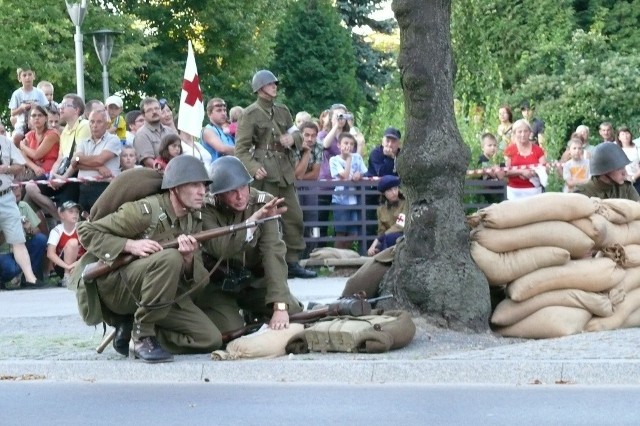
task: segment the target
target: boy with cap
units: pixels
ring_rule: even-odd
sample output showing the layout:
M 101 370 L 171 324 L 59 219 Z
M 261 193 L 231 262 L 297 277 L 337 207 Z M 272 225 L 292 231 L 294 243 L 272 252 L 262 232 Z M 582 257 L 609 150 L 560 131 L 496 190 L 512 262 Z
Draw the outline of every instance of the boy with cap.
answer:
M 368 255 L 372 256 L 385 249 L 394 245 L 399 237 L 403 235 L 404 229 L 406 203 L 404 197 L 399 191 L 400 179 L 396 176 L 388 175 L 382 177 L 378 184 L 378 190 L 381 194 L 381 204 L 377 210 L 378 230 L 377 237 L 368 249 Z
M 126 131 L 127 133 L 125 117 L 121 115 L 123 107 L 123 101 L 119 96 L 113 95 L 106 99 L 105 103 L 111 122 L 110 128 L 108 130 L 109 133 L 116 134 L 122 143 L 125 144 L 127 139 Z
M 71 273 L 76 265 L 78 259 L 84 254 L 85 250 L 79 242 L 77 231 L 77 226 L 80 214 L 80 205 L 72 201 L 67 201 L 58 208 L 58 212 L 61 222 L 51 230 L 47 243 L 47 256 L 55 266 L 54 267 L 57 273 L 63 275 L 62 281 L 58 285 L 66 288 Z

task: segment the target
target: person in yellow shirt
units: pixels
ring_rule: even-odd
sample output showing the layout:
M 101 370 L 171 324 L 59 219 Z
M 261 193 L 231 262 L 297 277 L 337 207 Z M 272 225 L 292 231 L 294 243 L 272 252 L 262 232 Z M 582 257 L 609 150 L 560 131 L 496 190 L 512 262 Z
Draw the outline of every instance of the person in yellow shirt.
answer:
M 106 99 L 105 103 L 111 122 L 108 132 L 116 135 L 124 145 L 126 142 L 126 121 L 123 114 L 121 114 L 123 109 L 123 100 L 119 96 L 113 95 Z

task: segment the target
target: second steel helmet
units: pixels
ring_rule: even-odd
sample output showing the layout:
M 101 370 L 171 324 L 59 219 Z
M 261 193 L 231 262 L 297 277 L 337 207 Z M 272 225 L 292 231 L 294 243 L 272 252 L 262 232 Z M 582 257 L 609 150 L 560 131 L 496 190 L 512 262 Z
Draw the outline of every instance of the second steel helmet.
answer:
M 161 189 L 170 189 L 188 183 L 202 182 L 206 184 L 210 184 L 211 180 L 203 163 L 198 159 L 192 156 L 186 155 L 180 155 L 170 160 L 165 169 L 162 181 Z
M 623 168 L 630 163 L 630 161 L 622 149 L 617 143 L 605 142 L 596 146 L 591 153 L 590 166 L 590 172 L 592 176 L 604 175 L 613 171 Z
M 251 85 L 253 93 L 257 93 L 260 89 L 266 85 L 274 82 L 276 83 L 279 81 L 276 77 L 271 71 L 267 70 L 260 70 L 254 74 Z
M 211 178 L 212 182 L 209 188 L 210 193 L 215 195 L 229 191 L 251 183 L 253 179 L 242 162 L 237 157 L 231 156 L 218 157 L 212 164 L 211 173 Z

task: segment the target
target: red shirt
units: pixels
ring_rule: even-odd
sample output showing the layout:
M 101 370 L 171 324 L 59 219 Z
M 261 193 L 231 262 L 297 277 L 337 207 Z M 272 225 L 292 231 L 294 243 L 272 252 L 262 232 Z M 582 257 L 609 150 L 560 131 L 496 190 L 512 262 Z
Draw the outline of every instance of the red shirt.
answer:
M 49 173 L 58 156 L 59 146 L 59 135 L 54 129 L 48 129 L 45 133 L 41 142 L 39 142 L 33 129 L 24 136 L 27 142 L 27 146 L 36 151 L 38 147 L 45 139 L 53 138 L 55 142 L 51 148 L 41 159 L 38 160 L 30 159 L 39 166 L 44 169 L 46 173 Z
M 536 144 L 531 144 L 531 152 L 529 155 L 525 156 L 520 155 L 518 148 L 516 143 L 510 143 L 505 149 L 504 156 L 510 158 L 511 162 L 511 166 L 518 166 L 536 164 L 540 164 L 540 158 L 545 155 L 544 151 Z M 536 187 L 527 179 L 524 179 L 520 176 L 510 176 L 508 179 L 508 186 L 515 188 L 532 188 Z

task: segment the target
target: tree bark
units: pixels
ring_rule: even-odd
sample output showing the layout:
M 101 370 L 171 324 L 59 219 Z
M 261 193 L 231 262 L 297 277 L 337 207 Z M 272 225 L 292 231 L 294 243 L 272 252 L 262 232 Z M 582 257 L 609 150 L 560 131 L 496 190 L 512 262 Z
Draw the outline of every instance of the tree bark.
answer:
M 454 328 L 468 328 L 478 331 L 487 330 L 490 311 L 489 288 L 486 279 L 470 256 L 469 241 L 469 230 L 466 226 L 462 201 L 465 172 L 470 161 L 470 150 L 463 142 L 456 125 L 453 104 L 453 86 L 455 69 L 450 34 L 451 0 L 393 0 L 392 7 L 400 28 L 400 52 L 398 61 L 405 101 L 405 140 L 398 162 L 398 170 L 403 182 L 403 191 L 408 201 L 405 241 L 398 245 L 393 265 L 382 283 L 382 291 L 396 294 L 396 300 L 406 308 L 415 309 L 435 320 L 439 325 Z

